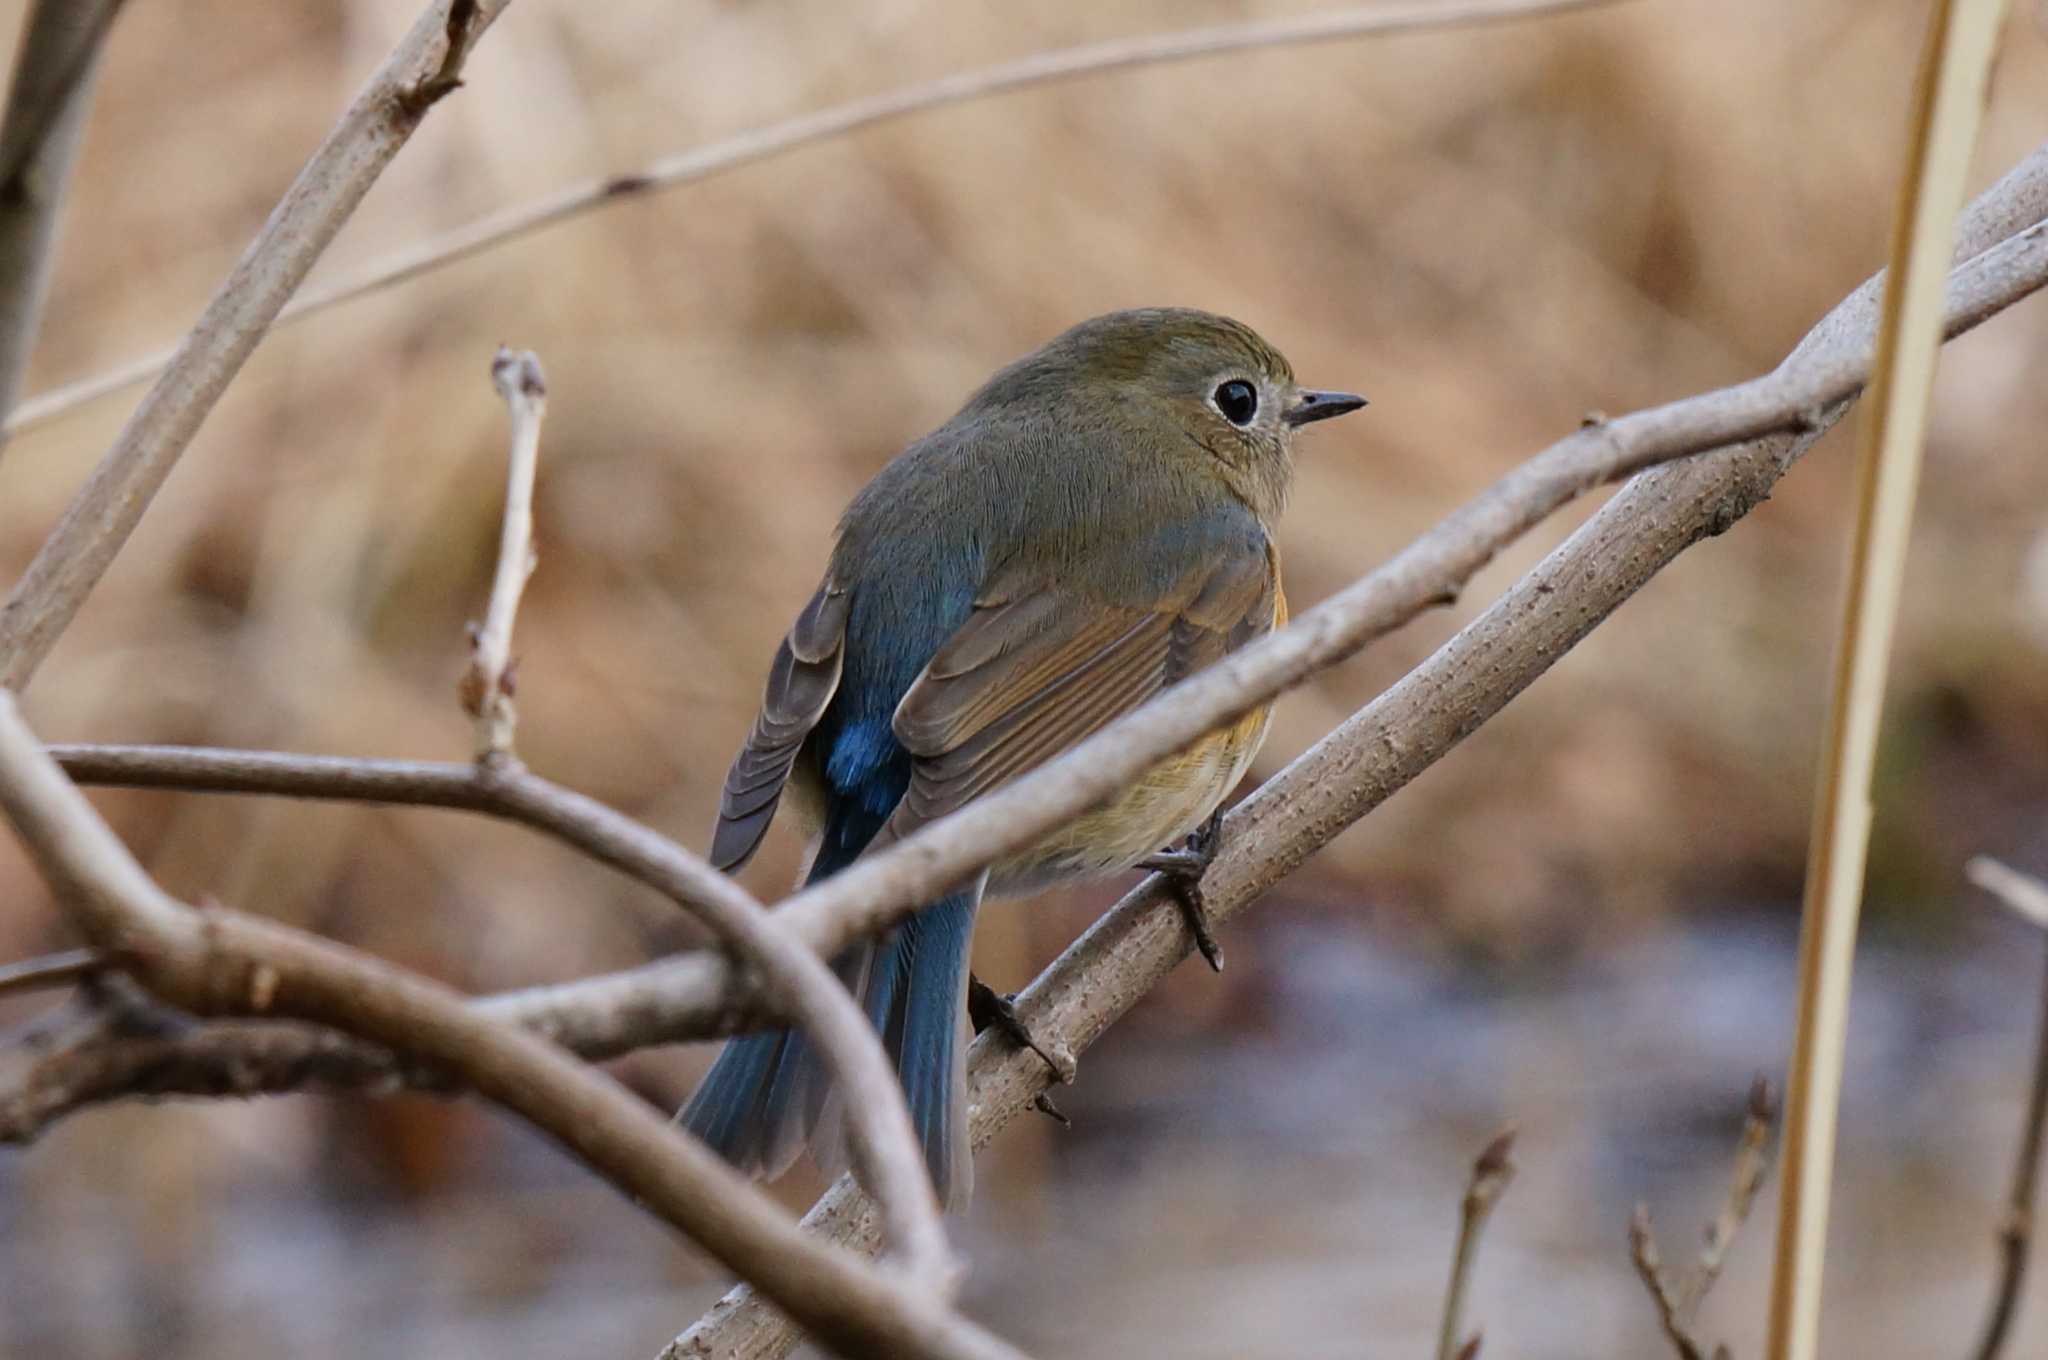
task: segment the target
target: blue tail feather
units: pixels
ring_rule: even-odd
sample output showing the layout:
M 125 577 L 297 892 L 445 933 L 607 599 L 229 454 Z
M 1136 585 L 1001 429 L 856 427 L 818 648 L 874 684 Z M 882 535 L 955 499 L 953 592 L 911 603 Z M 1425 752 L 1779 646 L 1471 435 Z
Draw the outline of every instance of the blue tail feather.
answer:
M 913 1122 L 942 1202 L 963 1204 L 972 1180 L 964 1111 L 962 1027 L 970 943 L 979 889 L 942 898 L 877 941 L 863 941 L 833 961 L 836 973 L 855 988 L 898 1070 Z M 788 1030 L 769 1030 L 731 1040 L 678 1118 L 741 1171 L 772 1176 L 784 1170 L 823 1123 L 830 1088 L 821 1062 L 806 1037 Z M 816 882 L 852 862 L 868 837 L 843 835 L 845 829 L 831 824 L 808 880 Z M 840 1161 L 837 1149 L 824 1148 L 822 1161 Z
M 972 1169 L 965 1122 L 963 1022 L 970 944 L 979 892 L 966 892 L 939 900 L 899 927 L 876 960 L 876 975 L 893 975 L 893 984 L 869 989 L 869 1006 L 903 1084 L 908 1108 L 942 1202 L 963 1204 L 970 1188 Z

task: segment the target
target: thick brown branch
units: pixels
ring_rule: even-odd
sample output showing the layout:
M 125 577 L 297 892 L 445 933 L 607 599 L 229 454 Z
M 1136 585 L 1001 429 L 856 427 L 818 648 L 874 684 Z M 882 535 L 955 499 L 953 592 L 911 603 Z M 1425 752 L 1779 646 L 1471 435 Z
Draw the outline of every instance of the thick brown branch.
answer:
M 928 1177 L 892 1067 L 864 1015 L 818 954 L 787 932 L 744 888 L 664 836 L 586 796 L 539 777 L 508 756 L 468 765 L 369 761 L 182 748 L 56 747 L 51 753 L 80 782 L 317 797 L 451 807 L 500 816 L 535 828 L 661 892 L 702 920 L 728 950 L 753 966 L 725 971 L 748 980 L 747 1004 L 734 1004 L 709 957 L 687 960 L 713 990 L 692 989 L 695 1006 L 610 1004 L 555 1022 L 555 987 L 479 1002 L 480 1014 L 523 1025 L 587 1055 L 602 1055 L 653 1042 L 706 1035 L 752 1014 L 769 1014 L 803 1027 L 846 1090 L 864 1093 L 846 1104 L 856 1158 L 891 1212 L 891 1238 L 922 1274 L 949 1275 L 953 1267 Z M 363 1081 L 388 1080 L 385 1069 L 371 1064 L 360 1072 Z M 274 1058 L 285 1050 L 281 1040 L 265 1045 Z
M 755 1280 L 825 1342 L 861 1353 L 1009 1358 L 1017 1352 L 952 1314 L 932 1282 L 876 1270 L 797 1231 L 764 1195 L 614 1082 L 539 1037 L 483 1016 L 447 988 L 331 942 L 223 909 L 195 910 L 169 897 L 145 874 L 21 722 L 12 699 L 0 693 L 0 804 L 81 926 L 104 948 L 119 952 L 148 991 L 196 1014 L 286 1015 L 314 1021 L 444 1065 L 482 1094 L 533 1122 L 621 1189 L 693 1237 L 743 1277 Z
M 381 1094 L 406 1089 L 447 1093 L 460 1085 L 442 1069 L 419 1062 L 401 1062 L 391 1051 L 320 1025 L 285 1020 L 194 1019 L 150 1002 L 131 981 L 115 973 L 99 976 L 72 1002 L 7 1035 L 8 1043 L 0 1051 L 0 1142 L 25 1144 L 53 1122 L 78 1109 L 95 1104 L 167 1096 L 244 1097 L 325 1087 Z
M 420 124 L 424 106 L 408 103 L 408 93 L 438 70 L 447 45 L 450 0 L 436 0 L 411 28 L 313 155 L 219 289 L 36 556 L 0 612 L 0 686 L 19 691 L 25 686 L 117 554 L 218 398 L 268 330 L 275 317 L 372 184 Z M 472 43 L 511 0 L 456 0 L 472 11 L 466 27 Z

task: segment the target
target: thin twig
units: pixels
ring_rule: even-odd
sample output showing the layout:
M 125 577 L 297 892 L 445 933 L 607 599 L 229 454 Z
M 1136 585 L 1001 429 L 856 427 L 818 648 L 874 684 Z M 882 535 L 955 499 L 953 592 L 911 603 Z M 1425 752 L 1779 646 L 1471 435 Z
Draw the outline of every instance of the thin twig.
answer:
M 0 804 L 77 922 L 102 947 L 118 950 L 145 988 L 176 1005 L 203 1014 L 280 1015 L 312 1020 L 443 1064 L 480 1093 L 532 1121 L 619 1188 L 688 1234 L 742 1276 L 754 1280 L 823 1341 L 859 1353 L 1011 1359 L 1019 1353 L 953 1313 L 944 1301 L 946 1281 L 874 1269 L 797 1231 L 766 1196 L 622 1087 L 539 1037 L 482 1016 L 450 989 L 362 954 L 289 928 L 222 909 L 196 910 L 169 897 L 150 879 L 22 723 L 12 698 L 0 692 Z
M 107 957 L 98 949 L 80 948 L 0 966 L 0 995 L 48 989 L 69 985 L 108 967 Z
M 1752 1085 L 1736 1160 L 1722 1208 L 1708 1228 L 1698 1262 L 1685 1279 L 1679 1298 L 1680 1315 L 1690 1324 L 1697 1316 L 1698 1309 L 1717 1281 L 1734 1238 L 1749 1215 L 1769 1167 L 1769 1139 L 1777 1117 L 1777 1103 L 1768 1082 L 1759 1076 Z
M 1996 1360 L 2010 1334 L 2030 1260 L 2036 1196 L 2044 1139 L 2044 1124 L 2048 1124 L 2048 975 L 2044 975 L 2040 994 L 2035 1050 L 2026 1111 L 2009 1194 L 1998 1230 L 2000 1269 L 1992 1305 L 1974 1355 L 1975 1360 Z M 1979 855 L 1965 867 L 1969 878 L 2024 920 L 2048 932 L 2048 883 L 2018 872 L 1990 858 Z
M 13 412 L 36 336 L 53 269 L 56 226 L 85 125 L 105 38 L 122 0 L 36 0 L 23 30 L 0 132 L 0 419 Z
M 1495 1136 L 1475 1161 L 1460 1208 L 1460 1224 L 1441 1322 L 1437 1354 L 1439 1360 L 1460 1360 L 1477 1353 L 1481 1338 L 1476 1334 L 1461 1343 L 1463 1310 L 1481 1236 L 1493 1209 L 1512 1181 L 1516 1168 L 1510 1159 L 1516 1132 L 1511 1126 Z
M 1204 899 L 1214 923 L 1226 923 L 1336 836 L 1431 766 L 1548 670 L 1685 549 L 1726 530 L 1767 499 L 1779 479 L 1849 407 L 1846 401 L 1815 409 L 1797 430 L 1742 444 L 1636 477 L 1598 513 L 1427 660 L 1240 803 L 1223 822 L 1220 854 L 1204 876 Z M 1190 948 L 1176 908 L 1159 883 L 1147 880 L 1102 917 L 1016 998 L 1019 1014 L 1036 1034 L 1079 1054 L 1182 961 Z M 1978 197 L 1958 231 L 1958 268 L 1949 295 L 1951 335 L 2007 305 L 1998 299 L 2043 263 L 2016 264 L 2016 243 L 2041 239 L 2048 212 L 2048 146 L 2044 144 Z M 731 1292 L 662 1352 L 672 1357 L 745 1354 L 751 1360 L 787 1355 L 797 1335 L 748 1289 Z M 977 1146 L 1028 1111 L 1050 1077 L 1041 1060 L 979 1040 L 970 1058 L 970 1097 Z M 1879 279 L 1869 280 L 1824 317 L 1782 367 L 1789 370 L 1869 351 L 1874 333 Z M 873 1225 L 856 1186 L 842 1177 L 805 1217 L 812 1229 L 846 1242 L 873 1242 Z M 663 965 L 626 982 L 596 984 L 605 995 L 648 1001 L 667 992 Z M 584 1015 L 600 993 L 571 983 L 555 991 L 561 1018 Z
M 302 170 L 167 363 L 159 377 L 40 549 L 0 611 L 0 687 L 22 690 L 123 546 L 211 409 L 271 326 L 278 313 L 381 172 L 417 128 L 427 106 L 407 99 L 420 81 L 437 73 L 449 40 L 450 0 L 434 0 L 372 77 Z M 473 43 L 511 0 L 453 0 L 471 11 L 466 29 Z
M 532 540 L 532 499 L 538 459 L 539 435 L 546 409 L 546 388 L 539 361 L 531 351 L 515 353 L 501 346 L 491 367 L 492 381 L 506 403 L 511 419 L 507 488 L 499 554 L 485 621 L 472 635 L 472 657 L 460 687 L 464 707 L 476 718 L 476 753 L 479 759 L 510 754 L 516 718 L 511 640 L 518 604 L 536 561 Z
M 1681 1308 L 1674 1286 L 1663 1267 L 1647 1205 L 1638 1201 L 1631 1217 L 1628 1235 L 1630 1260 L 1655 1304 L 1661 1329 L 1677 1351 L 1682 1360 L 1708 1360 L 1682 1319 Z
M 1965 866 L 1965 876 L 1974 885 L 1987 892 L 2014 914 L 2040 929 L 2048 930 L 2048 883 L 2017 871 L 1991 857 L 1979 855 L 1972 858 Z
M 1709 1225 L 1698 1260 L 1681 1281 L 1675 1282 L 1662 1264 L 1648 1207 L 1639 1201 L 1632 1215 L 1628 1234 L 1630 1259 L 1654 1303 L 1661 1328 L 1683 1360 L 1708 1360 L 1709 1353 L 1695 1333 L 1698 1311 L 1719 1276 L 1732 1241 L 1749 1214 L 1768 1168 L 1768 1143 L 1777 1108 L 1767 1083 L 1760 1077 L 1751 1087 L 1742 1134 L 1727 1194 L 1715 1220 Z M 1726 1353 L 1726 1347 L 1716 1346 L 1711 1354 L 1718 1358 Z
M 1522 19 L 1611 4 L 1621 0 L 1432 0 L 1428 3 L 1366 5 L 1313 14 L 1120 39 L 1042 53 L 869 96 L 755 129 L 655 161 L 644 168 L 574 185 L 418 243 L 335 283 L 309 291 L 283 310 L 274 324 L 281 326 L 397 284 L 610 204 L 696 183 L 721 173 L 899 118 L 1036 86 L 1132 68 L 1193 60 L 1250 50 Z M 4 428 L 9 438 L 156 373 L 170 360 L 172 351 L 160 351 L 44 393 L 26 402 Z
M 1895 210 L 1889 273 L 1873 378 L 1874 408 L 1862 431 L 1854 537 L 1815 806 L 1802 921 L 1797 1023 L 1789 1076 L 1785 1158 L 1765 1354 L 1772 1360 L 1810 1360 L 1817 1348 L 1830 1187 L 1855 941 L 1870 827 L 1870 795 L 1890 647 L 1905 575 L 1905 560 L 1942 325 L 1944 281 L 2006 0 L 1935 0 L 1923 49 L 1907 156 Z

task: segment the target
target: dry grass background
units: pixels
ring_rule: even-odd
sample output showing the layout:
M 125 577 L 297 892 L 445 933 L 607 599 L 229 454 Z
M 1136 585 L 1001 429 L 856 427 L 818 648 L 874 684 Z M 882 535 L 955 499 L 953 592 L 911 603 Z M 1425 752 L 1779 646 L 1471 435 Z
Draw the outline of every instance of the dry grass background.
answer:
M 485 370 L 499 340 L 539 350 L 552 388 L 537 508 L 541 563 L 519 623 L 521 745 L 530 762 L 699 845 L 776 639 L 817 578 L 838 508 L 898 446 L 945 418 L 984 374 L 1078 318 L 1120 306 L 1179 302 L 1237 314 L 1278 342 L 1307 380 L 1369 393 L 1370 411 L 1310 438 L 1283 540 L 1294 599 L 1316 601 L 1591 410 L 1621 411 L 1755 374 L 1880 261 L 1920 6 L 1656 1 L 1514 27 L 1330 44 L 1116 75 L 942 111 L 584 218 L 277 335 L 259 351 L 29 695 L 31 716 L 52 739 L 163 740 L 460 759 L 469 735 L 452 693 L 490 568 L 502 477 L 503 419 Z M 1496 723 L 1308 868 L 1288 895 L 1386 937 L 1512 960 L 1552 956 L 1682 909 L 1795 900 L 1845 524 L 1849 441 L 1835 435 L 1739 530 L 1690 554 Z M 781 0 L 608 5 L 521 0 L 330 253 L 334 271 L 552 187 L 844 98 L 1056 45 L 1282 10 L 1264 3 L 966 7 L 897 0 L 839 8 Z M 129 5 L 116 30 L 78 176 L 32 391 L 92 372 L 180 333 L 351 92 L 417 8 L 410 0 L 280 5 L 187 0 Z M 2048 643 L 2022 628 L 2022 559 L 2048 530 L 2048 308 L 2027 304 L 1952 348 L 1943 372 L 1900 652 L 1874 867 L 1880 896 L 1941 920 L 1967 853 L 2048 859 Z M 113 794 L 102 800 L 164 882 L 339 934 L 473 988 L 494 988 L 629 964 L 689 940 L 668 907 L 531 837 L 449 814 Z M 461 1174 L 469 1112 L 292 1102 L 231 1116 L 278 1176 L 342 1145 L 372 1148 L 380 1182 L 429 1188 Z M 128 409 L 117 397 L 17 441 L 0 456 L 0 576 L 13 578 Z M 1566 526 L 1493 567 L 1456 610 L 1416 625 L 1283 702 L 1259 770 L 1273 771 L 1433 647 Z M 220 1155 L 221 1120 L 112 1116 L 50 1183 L 148 1147 L 183 1168 L 172 1217 L 249 1174 Z M 2006 44 L 1974 184 L 1988 182 L 2048 127 L 2048 51 L 2036 9 L 2022 6 Z M 1010 980 L 1065 942 L 1101 894 L 993 916 L 983 963 Z M 65 943 L 13 845 L 0 848 L 0 958 Z M 1261 967 L 1255 933 L 1225 984 L 1178 980 L 1160 1014 L 1239 1013 Z M 627 1065 L 653 1091 L 683 1091 L 697 1054 Z M 781 837 L 749 878 L 769 890 L 791 875 L 800 847 Z

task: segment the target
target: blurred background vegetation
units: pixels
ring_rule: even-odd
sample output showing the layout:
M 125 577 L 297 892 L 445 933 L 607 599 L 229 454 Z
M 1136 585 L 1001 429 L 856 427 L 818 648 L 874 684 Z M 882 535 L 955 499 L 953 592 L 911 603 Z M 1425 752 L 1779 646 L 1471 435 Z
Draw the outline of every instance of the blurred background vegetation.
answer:
M 488 582 L 501 498 L 504 418 L 485 371 L 500 340 L 539 350 L 552 390 L 537 508 L 541 562 L 519 622 L 521 749 L 531 764 L 701 846 L 776 640 L 815 582 L 845 499 L 994 368 L 1080 318 L 1123 305 L 1186 303 L 1240 316 L 1284 348 L 1305 380 L 1367 392 L 1371 411 L 1310 438 L 1282 542 L 1297 609 L 1352 579 L 1590 410 L 1620 412 L 1757 374 L 1880 262 L 1922 5 L 1645 2 L 1557 20 L 1249 54 L 1103 77 L 941 111 L 582 218 L 278 334 L 262 346 L 29 694 L 30 716 L 51 739 L 168 741 L 462 759 L 470 738 L 453 689 Z M 1523 1174 L 1495 1222 L 1474 1303 L 1491 1356 L 1649 1355 L 1660 1345 L 1621 1250 L 1629 1202 L 1650 1195 L 1677 1256 L 1714 1203 L 1751 1071 L 1778 1069 L 1791 1027 L 1791 939 L 1846 520 L 1849 436 L 1832 434 L 1751 521 L 1688 554 L 1502 717 L 1329 850 L 1231 936 L 1227 976 L 1181 974 L 1083 1063 L 1072 1132 L 1026 1126 L 997 1144 L 969 1225 L 975 1310 L 1044 1355 L 1416 1355 L 1432 1332 L 1464 1165 L 1502 1119 L 1521 1122 Z M 470 1105 L 304 1098 L 95 1112 L 0 1158 L 0 1355 L 649 1354 L 719 1286 L 707 1264 L 522 1132 Z M 1960 888 L 1959 863 L 1980 850 L 2048 869 L 2048 607 L 2022 583 L 2048 575 L 2048 307 L 2026 303 L 1951 348 L 1942 372 L 1881 776 L 1869 964 L 1860 977 L 1827 1340 L 1839 1355 L 1958 1352 L 1974 1330 L 2019 1102 L 2032 981 L 2029 941 Z M 1258 3 L 997 6 L 732 0 L 603 6 L 521 0 L 342 234 L 325 276 L 566 183 L 861 94 L 1058 45 L 1290 10 Z M 131 3 L 116 25 L 70 206 L 31 392 L 86 375 L 180 335 L 341 107 L 418 9 L 411 0 L 279 4 Z M 480 991 L 625 966 L 695 942 L 669 906 L 531 835 L 446 813 L 110 793 L 97 799 L 167 887 L 302 923 Z M 1570 528 L 1569 516 L 1490 568 L 1457 608 L 1422 621 L 1283 701 L 1255 778 L 1277 769 L 1430 650 Z M 134 400 L 108 399 L 13 442 L 0 457 L 0 577 L 15 578 Z M 2048 128 L 2043 6 L 2020 5 L 2007 38 L 1974 183 L 1988 183 Z M 1018 985 L 1115 894 L 1112 885 L 989 912 L 977 950 L 983 975 Z M 70 944 L 12 842 L 0 844 L 0 959 Z M 1770 1197 L 1708 1315 L 1731 1341 L 1758 1344 Z M 641 1054 L 617 1069 L 654 1100 L 678 1100 L 710 1055 L 703 1048 Z M 748 881 L 771 895 L 793 876 L 802 846 L 779 831 Z M 2048 1347 L 2040 1284 L 2013 1353 Z

